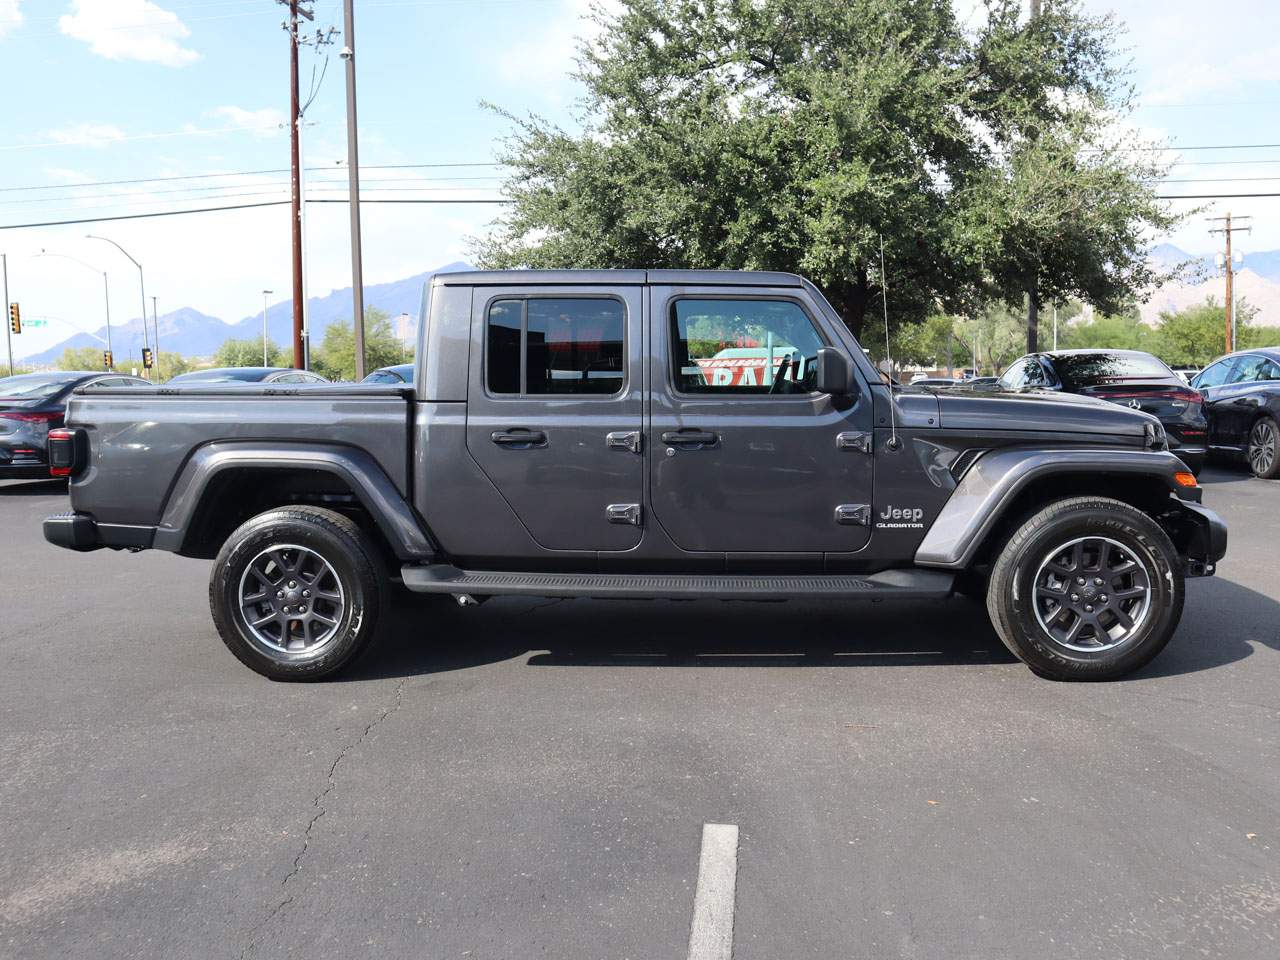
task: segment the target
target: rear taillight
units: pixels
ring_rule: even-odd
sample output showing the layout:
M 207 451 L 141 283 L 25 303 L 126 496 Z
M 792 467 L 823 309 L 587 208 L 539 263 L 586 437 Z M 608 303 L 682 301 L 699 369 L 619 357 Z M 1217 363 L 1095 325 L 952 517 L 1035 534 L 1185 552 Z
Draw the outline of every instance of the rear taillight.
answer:
M 1167 400 L 1189 404 L 1202 402 L 1203 398 L 1198 391 L 1187 388 L 1171 388 L 1149 391 L 1119 390 L 1104 389 L 1096 391 L 1094 395 L 1111 401 L 1132 399 L 1145 400 Z
M 51 477 L 70 477 L 80 466 L 80 450 L 82 446 L 79 431 L 66 427 L 51 429 L 48 434 L 47 447 L 47 455 Z
M 4 419 L 22 422 L 42 422 L 49 423 L 60 422 L 65 414 L 61 412 L 11 412 L 0 412 L 0 419 Z

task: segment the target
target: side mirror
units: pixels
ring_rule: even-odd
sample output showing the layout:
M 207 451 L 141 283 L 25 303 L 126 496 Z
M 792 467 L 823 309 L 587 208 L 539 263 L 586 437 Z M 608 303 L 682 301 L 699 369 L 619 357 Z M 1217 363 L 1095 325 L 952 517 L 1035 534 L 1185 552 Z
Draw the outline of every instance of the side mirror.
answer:
M 817 359 L 816 386 L 818 391 L 835 396 L 845 396 L 854 392 L 853 374 L 851 361 L 845 353 L 833 347 L 823 347 L 818 350 Z

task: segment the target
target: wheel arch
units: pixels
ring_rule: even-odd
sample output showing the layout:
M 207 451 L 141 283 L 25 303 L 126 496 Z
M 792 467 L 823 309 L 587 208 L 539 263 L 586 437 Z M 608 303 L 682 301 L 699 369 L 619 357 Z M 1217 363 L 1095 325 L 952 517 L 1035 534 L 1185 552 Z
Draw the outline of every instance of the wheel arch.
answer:
M 1187 468 L 1168 451 L 1040 449 L 1019 448 L 986 453 L 966 472 L 918 548 L 914 560 L 919 565 L 965 570 L 988 563 L 999 544 L 1031 514 L 1052 501 L 1085 495 L 1105 496 L 1131 505 L 1156 518 L 1178 504 L 1170 495 L 1186 493 L 1173 477 Z
M 437 550 L 429 531 L 380 465 L 364 450 L 335 444 L 275 445 L 218 441 L 197 449 L 184 465 L 167 498 L 152 546 L 192 557 L 213 558 L 226 537 L 246 519 L 270 508 L 303 504 L 328 507 L 351 517 L 381 545 L 388 559 L 403 561 L 431 558 Z

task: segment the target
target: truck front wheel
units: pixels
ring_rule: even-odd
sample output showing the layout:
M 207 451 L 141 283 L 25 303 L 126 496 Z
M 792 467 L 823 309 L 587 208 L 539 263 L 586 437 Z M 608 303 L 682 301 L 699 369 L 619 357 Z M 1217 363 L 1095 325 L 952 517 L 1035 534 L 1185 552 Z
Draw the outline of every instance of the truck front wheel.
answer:
M 214 622 L 225 644 L 238 659 L 260 674 L 276 680 L 314 680 L 329 676 L 349 666 L 371 643 L 383 603 L 385 580 L 380 574 L 376 549 L 353 521 L 333 511 L 305 506 L 277 508 L 251 518 L 232 533 L 217 556 L 210 581 L 210 604 Z
M 1179 623 L 1184 599 L 1184 575 L 1176 549 L 1163 529 L 1147 515 L 1128 504 L 1108 498 L 1082 497 L 1053 502 L 1023 523 L 1000 552 L 988 584 L 987 607 L 994 628 L 1006 646 L 1040 676 L 1058 680 L 1106 680 L 1118 678 L 1147 664 L 1164 648 Z

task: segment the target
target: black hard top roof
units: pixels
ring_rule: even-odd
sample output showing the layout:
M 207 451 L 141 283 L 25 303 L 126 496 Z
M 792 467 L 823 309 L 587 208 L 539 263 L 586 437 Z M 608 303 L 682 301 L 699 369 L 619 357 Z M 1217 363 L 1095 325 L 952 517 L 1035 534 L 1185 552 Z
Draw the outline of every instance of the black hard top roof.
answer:
M 781 272 L 717 270 L 639 270 L 617 269 L 569 270 L 522 270 L 462 271 L 437 274 L 432 281 L 439 285 L 573 285 L 662 284 L 685 285 L 709 284 L 745 286 L 800 287 L 804 283 L 798 275 Z

